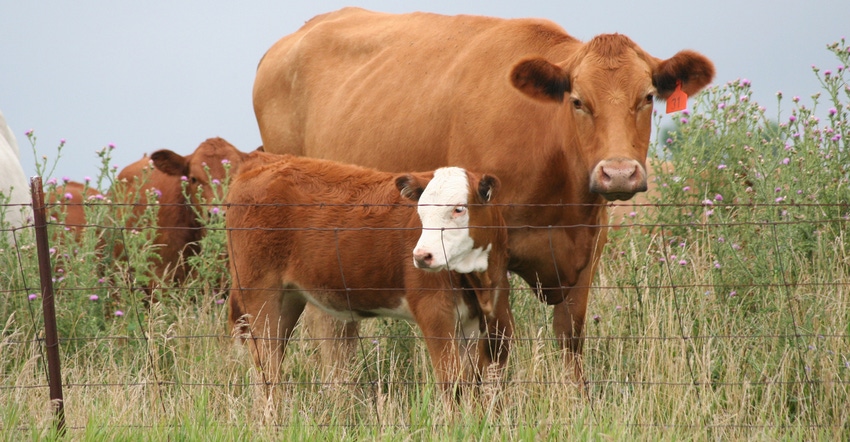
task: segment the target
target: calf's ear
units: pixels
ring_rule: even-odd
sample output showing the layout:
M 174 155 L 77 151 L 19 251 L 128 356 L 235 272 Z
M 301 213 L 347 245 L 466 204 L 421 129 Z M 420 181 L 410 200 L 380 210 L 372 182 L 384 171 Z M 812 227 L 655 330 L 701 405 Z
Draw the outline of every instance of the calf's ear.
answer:
M 496 176 L 485 174 L 484 173 L 478 183 L 477 195 L 482 203 L 490 202 L 493 196 L 498 190 L 500 186 L 500 180 Z
M 395 181 L 396 186 L 402 197 L 415 201 L 418 201 L 428 183 L 432 179 L 433 175 L 431 174 L 406 174 L 397 177 Z
M 155 167 L 159 170 L 168 175 L 177 176 L 188 176 L 189 172 L 189 163 L 188 159 L 170 150 L 165 149 L 154 152 L 151 156 L 151 159 Z

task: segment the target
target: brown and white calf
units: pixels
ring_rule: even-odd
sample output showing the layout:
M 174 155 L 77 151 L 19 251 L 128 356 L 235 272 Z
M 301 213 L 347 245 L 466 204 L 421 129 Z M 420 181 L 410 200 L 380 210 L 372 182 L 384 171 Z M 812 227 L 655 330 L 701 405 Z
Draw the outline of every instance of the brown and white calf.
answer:
M 226 222 L 232 286 L 230 297 L 230 322 L 234 335 L 246 339 L 266 382 L 277 383 L 286 345 L 307 302 L 339 319 L 352 322 L 381 315 L 415 321 L 421 329 L 439 382 L 448 391 L 457 382 L 471 380 L 476 373 L 462 368 L 459 341 L 478 339 L 477 374 L 495 363 L 499 370 L 506 365 L 513 328 L 507 276 L 507 234 L 499 207 L 492 203 L 499 189 L 499 179 L 451 167 L 431 172 L 395 174 L 323 160 L 253 152 L 231 184 L 228 194 Z

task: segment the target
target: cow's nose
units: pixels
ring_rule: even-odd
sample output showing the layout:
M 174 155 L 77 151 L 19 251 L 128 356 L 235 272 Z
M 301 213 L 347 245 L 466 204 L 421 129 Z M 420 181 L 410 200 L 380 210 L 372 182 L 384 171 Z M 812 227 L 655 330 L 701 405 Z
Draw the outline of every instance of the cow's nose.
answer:
M 417 268 L 430 268 L 433 262 L 433 255 L 429 252 L 422 250 L 416 249 L 418 250 L 414 250 L 414 263 Z
M 625 199 L 631 198 L 635 193 L 645 191 L 646 189 L 646 176 L 641 165 L 637 161 L 626 159 L 612 159 L 600 162 L 596 167 L 591 179 L 591 191 L 598 193 L 610 200 Z

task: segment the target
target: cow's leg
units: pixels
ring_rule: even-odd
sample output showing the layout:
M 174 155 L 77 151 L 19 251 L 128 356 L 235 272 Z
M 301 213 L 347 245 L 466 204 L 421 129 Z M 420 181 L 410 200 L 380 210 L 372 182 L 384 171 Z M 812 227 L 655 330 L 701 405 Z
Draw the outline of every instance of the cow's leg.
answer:
M 584 382 L 582 357 L 584 338 L 584 327 L 589 294 L 595 273 L 607 239 L 607 228 L 603 227 L 599 229 L 590 265 L 586 266 L 579 274 L 577 282 L 567 293 L 563 302 L 554 305 L 553 320 L 553 328 L 563 353 L 566 365 L 574 367 L 575 379 L 579 382 Z
M 354 357 L 356 350 L 356 341 L 359 331 L 359 321 L 345 321 L 335 318 L 312 305 L 307 305 L 304 314 L 304 324 L 307 331 L 313 338 L 320 338 L 319 347 L 322 366 L 327 380 L 332 380 L 340 368 L 347 367 Z
M 286 345 L 305 306 L 305 302 L 302 297 L 292 294 L 287 295 L 280 291 L 273 293 L 259 291 L 252 294 L 246 290 L 240 290 L 231 294 L 231 311 L 241 313 L 241 319 L 233 317 L 234 313 L 231 314 L 231 322 L 238 321 L 247 321 L 247 329 L 243 327 L 242 337 L 248 341 L 251 354 L 263 377 L 263 381 L 268 385 L 274 385 L 279 381 L 280 371 Z
M 482 379 L 482 391 L 484 400 L 491 402 L 497 407 L 501 407 L 498 394 L 502 389 L 502 383 L 505 377 L 505 369 L 508 361 L 514 324 L 509 302 L 508 296 L 502 295 L 497 300 L 492 317 L 487 318 L 485 323 L 486 329 L 479 343 L 478 371 Z
M 440 294 L 433 297 L 432 302 L 426 303 L 425 308 L 417 309 L 411 305 L 413 315 L 423 334 L 430 357 L 435 370 L 435 376 L 438 384 L 448 397 L 457 399 L 460 393 L 459 382 L 463 382 L 462 367 L 456 335 L 457 320 L 454 311 L 454 304 L 449 297 L 445 296 L 448 303 L 438 302 L 437 298 L 444 295 Z M 448 306 L 442 304 L 452 304 Z
M 500 372 L 502 371 L 507 363 L 509 355 L 514 323 L 508 297 L 503 295 L 497 301 L 494 311 L 493 317 L 487 319 L 485 323 L 487 328 L 479 346 L 479 373 L 485 373 L 491 364 L 496 363 Z

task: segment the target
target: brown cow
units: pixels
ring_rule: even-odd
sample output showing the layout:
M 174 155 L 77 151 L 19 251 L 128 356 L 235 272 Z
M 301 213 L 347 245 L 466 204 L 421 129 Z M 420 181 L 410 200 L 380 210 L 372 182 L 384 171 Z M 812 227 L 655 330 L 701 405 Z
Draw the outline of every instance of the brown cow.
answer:
M 149 197 L 154 198 L 159 207 L 157 214 L 157 228 L 154 239 L 158 260 L 155 264 L 153 274 L 159 281 L 172 278 L 177 282 L 183 281 L 189 272 L 183 258 L 198 253 L 198 242 L 204 233 L 199 217 L 214 209 L 206 206 L 214 197 L 212 180 L 223 182 L 227 176 L 235 175 L 247 154 L 240 151 L 222 138 L 210 138 L 201 143 L 191 155 L 182 156 L 170 150 L 160 150 L 124 168 L 117 177 L 120 187 L 112 192 L 112 196 L 132 206 L 132 214 L 125 223 L 129 229 L 141 229 L 147 227 L 142 216 L 148 205 Z M 116 254 L 122 253 L 122 247 L 116 247 Z M 185 182 L 187 199 L 183 190 Z
M 506 363 L 513 326 L 508 297 L 507 262 L 507 233 L 499 208 L 490 203 L 500 185 L 494 176 L 476 174 L 454 167 L 426 173 L 394 174 L 329 161 L 254 152 L 228 190 L 226 221 L 231 272 L 230 323 L 236 336 L 247 338 L 256 363 L 262 368 L 266 382 L 276 384 L 286 344 L 307 302 L 340 319 L 354 322 L 379 315 L 415 321 L 422 330 L 439 382 L 448 391 L 459 380 L 469 380 L 472 372 L 463 369 L 455 339 L 480 337 L 476 375 L 496 363 L 499 373 Z M 418 210 L 411 200 L 419 201 Z
M 102 196 L 100 192 L 86 184 L 74 181 L 66 181 L 61 184 L 49 185 L 46 189 L 45 199 L 48 204 L 54 206 L 49 213 L 51 222 L 58 222 L 67 231 L 72 232 L 76 241 L 80 242 L 83 229 L 87 224 L 84 207 L 85 201 Z
M 679 84 L 691 96 L 707 85 L 715 74 L 712 62 L 696 52 L 685 50 L 666 60 L 653 57 L 623 34 L 601 35 L 582 43 L 550 21 L 537 19 L 507 20 L 475 16 L 444 16 L 426 13 L 395 15 L 348 8 L 313 18 L 295 33 L 281 39 L 270 48 L 258 66 L 253 93 L 254 107 L 265 150 L 347 162 L 389 171 L 430 170 L 450 164 L 499 176 L 504 186 L 503 201 L 517 204 L 504 212 L 509 229 L 510 268 L 538 290 L 542 300 L 554 305 L 554 327 L 569 360 L 581 354 L 588 293 L 597 261 L 606 240 L 605 200 L 625 200 L 646 189 L 645 163 L 651 130 L 654 101 L 668 98 Z M 580 359 L 575 367 L 580 377 Z

